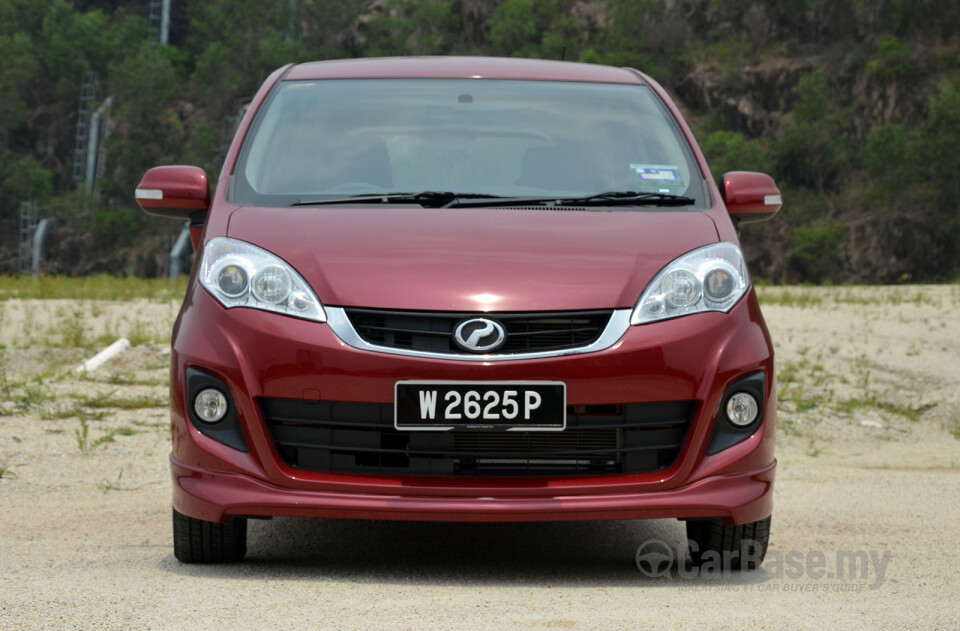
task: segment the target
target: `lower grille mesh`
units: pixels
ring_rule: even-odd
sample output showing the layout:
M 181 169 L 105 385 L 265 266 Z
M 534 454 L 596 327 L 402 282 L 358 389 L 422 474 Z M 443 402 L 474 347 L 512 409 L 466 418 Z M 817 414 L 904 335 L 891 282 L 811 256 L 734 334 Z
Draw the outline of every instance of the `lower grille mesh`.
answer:
M 568 406 L 567 430 L 559 431 L 469 431 L 423 432 L 397 431 L 393 426 L 393 405 L 325 401 L 310 403 L 298 400 L 267 398 L 259 402 L 278 456 L 288 465 L 306 470 L 353 473 L 456 475 L 576 475 L 653 472 L 669 467 L 680 453 L 695 406 L 694 401 L 588 406 Z

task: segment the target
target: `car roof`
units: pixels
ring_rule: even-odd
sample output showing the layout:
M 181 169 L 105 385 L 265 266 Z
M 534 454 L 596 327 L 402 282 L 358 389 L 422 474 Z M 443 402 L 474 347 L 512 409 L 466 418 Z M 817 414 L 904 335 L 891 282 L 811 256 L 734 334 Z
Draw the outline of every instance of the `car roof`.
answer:
M 638 74 L 628 69 L 592 64 L 536 59 L 481 57 L 438 57 L 425 57 L 363 58 L 312 62 L 299 64 L 291 68 L 284 79 L 291 80 L 397 78 L 472 78 L 546 80 L 642 84 L 642 80 Z

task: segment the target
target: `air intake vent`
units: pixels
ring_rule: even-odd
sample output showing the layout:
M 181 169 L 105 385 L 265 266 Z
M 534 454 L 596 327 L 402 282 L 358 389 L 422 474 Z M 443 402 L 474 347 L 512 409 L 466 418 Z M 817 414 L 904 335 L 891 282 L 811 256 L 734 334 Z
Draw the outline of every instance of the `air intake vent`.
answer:
M 592 406 L 567 406 L 567 428 L 559 432 L 503 432 L 465 431 L 431 432 L 399 431 L 393 427 L 393 405 L 325 401 L 313 403 L 287 399 L 260 399 L 261 409 L 278 455 L 287 465 L 305 470 L 348 473 L 489 476 L 580 475 L 654 472 L 671 466 L 681 451 L 696 404 L 692 401 Z

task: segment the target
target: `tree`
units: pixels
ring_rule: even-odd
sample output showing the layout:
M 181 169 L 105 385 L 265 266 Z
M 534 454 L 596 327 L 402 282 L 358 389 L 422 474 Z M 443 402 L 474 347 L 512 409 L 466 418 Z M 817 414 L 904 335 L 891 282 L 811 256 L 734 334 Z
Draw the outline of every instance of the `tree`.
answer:
M 797 100 L 783 129 L 783 134 L 777 147 L 778 159 L 778 174 L 786 181 L 799 186 L 811 187 L 822 193 L 835 186 L 847 165 L 847 141 L 841 125 L 846 117 L 830 78 L 822 69 L 801 77 L 794 91 Z

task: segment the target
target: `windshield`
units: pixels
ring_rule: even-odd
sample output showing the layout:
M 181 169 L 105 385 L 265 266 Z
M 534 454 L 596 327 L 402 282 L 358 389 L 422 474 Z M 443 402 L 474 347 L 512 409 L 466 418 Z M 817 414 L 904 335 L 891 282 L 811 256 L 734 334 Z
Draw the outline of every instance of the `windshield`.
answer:
M 279 84 L 258 114 L 235 168 L 232 201 L 241 205 L 288 206 L 304 199 L 335 199 L 353 195 L 432 191 L 516 197 L 577 197 L 617 190 L 689 196 L 702 208 L 704 197 L 703 180 L 681 131 L 648 86 L 547 81 L 418 79 L 366 79 L 283 82 Z

